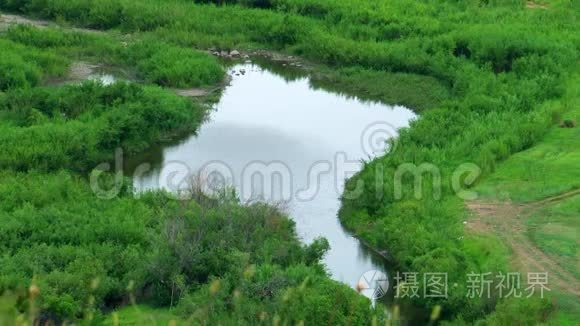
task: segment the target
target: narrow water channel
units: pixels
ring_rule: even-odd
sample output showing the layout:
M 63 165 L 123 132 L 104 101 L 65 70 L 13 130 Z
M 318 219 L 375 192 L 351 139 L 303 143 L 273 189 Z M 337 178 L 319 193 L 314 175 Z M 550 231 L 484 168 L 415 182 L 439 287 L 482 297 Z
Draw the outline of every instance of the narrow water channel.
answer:
M 325 237 L 332 247 L 323 260 L 333 278 L 355 288 L 364 272 L 375 270 L 389 272 L 389 267 L 384 258 L 368 249 L 342 228 L 337 216 L 345 179 L 360 169 L 361 161 L 380 154 L 385 148 L 385 138 L 396 136 L 396 129 L 407 125 L 415 116 L 413 112 L 403 107 L 372 103 L 313 88 L 307 78 L 288 79 L 254 64 L 244 64 L 229 68 L 232 79 L 206 123 L 202 125 L 198 133 L 176 144 L 164 145 L 131 159 L 130 169 L 141 163 L 151 163 L 151 168 L 134 179 L 137 190 L 164 188 L 175 191 L 176 180 L 190 173 L 202 170 L 207 175 L 218 170 L 223 181 L 234 185 L 242 199 L 283 202 L 290 216 L 296 223 L 297 233 L 304 243 L 309 243 L 318 237 Z

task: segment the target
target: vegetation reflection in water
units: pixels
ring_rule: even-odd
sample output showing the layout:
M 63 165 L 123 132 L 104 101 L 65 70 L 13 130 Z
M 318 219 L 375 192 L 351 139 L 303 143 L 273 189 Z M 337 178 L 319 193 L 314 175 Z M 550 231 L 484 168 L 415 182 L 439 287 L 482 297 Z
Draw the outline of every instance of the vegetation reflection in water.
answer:
M 406 126 L 416 115 L 406 108 L 364 101 L 313 88 L 308 78 L 296 71 L 289 71 L 289 75 L 278 75 L 290 69 L 270 64 L 270 71 L 255 64 L 244 64 L 231 67 L 232 82 L 199 132 L 177 143 L 160 146 L 128 160 L 125 173 L 132 175 L 139 170 L 134 182 L 138 190 L 164 188 L 175 191 L 180 178 L 201 171 L 204 176 L 214 178 L 219 171 L 219 181 L 234 185 L 242 199 L 253 200 L 257 198 L 271 202 L 284 202 L 296 225 L 299 236 L 308 243 L 321 236 L 329 240 L 331 248 L 325 258 L 325 263 L 333 277 L 355 288 L 364 273 L 371 270 L 387 271 L 389 267 L 385 258 L 369 249 L 343 229 L 337 217 L 344 180 L 360 169 L 361 162 L 379 154 L 385 149 L 387 137 L 396 136 L 397 128 Z M 144 163 L 151 163 L 151 169 L 144 171 L 137 168 Z M 261 177 L 252 178 L 253 172 Z

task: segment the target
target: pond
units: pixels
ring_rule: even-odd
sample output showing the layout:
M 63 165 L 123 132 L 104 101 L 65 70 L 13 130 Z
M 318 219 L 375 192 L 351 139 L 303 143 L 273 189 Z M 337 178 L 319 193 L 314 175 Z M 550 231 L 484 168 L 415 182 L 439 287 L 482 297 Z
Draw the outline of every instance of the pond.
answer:
M 244 201 L 261 200 L 282 204 L 296 224 L 297 233 L 304 243 L 309 243 L 318 237 L 324 237 L 329 241 L 331 248 L 324 260 L 329 272 L 334 279 L 356 288 L 367 271 L 381 271 L 388 275 L 390 265 L 383 257 L 369 249 L 343 229 L 337 217 L 345 179 L 360 170 L 362 162 L 386 151 L 386 138 L 395 137 L 398 128 L 406 126 L 416 115 L 407 108 L 363 101 L 313 87 L 307 77 L 281 75 L 255 64 L 243 64 L 228 68 L 232 79 L 206 122 L 197 133 L 177 143 L 162 145 L 131 159 L 126 171 L 134 175 L 137 166 L 143 163 L 151 164 L 145 169 L 139 168 L 134 180 L 137 190 L 164 188 L 175 192 L 186 175 L 198 172 L 207 179 L 208 184 L 232 184 Z M 373 294 L 362 292 L 369 297 Z

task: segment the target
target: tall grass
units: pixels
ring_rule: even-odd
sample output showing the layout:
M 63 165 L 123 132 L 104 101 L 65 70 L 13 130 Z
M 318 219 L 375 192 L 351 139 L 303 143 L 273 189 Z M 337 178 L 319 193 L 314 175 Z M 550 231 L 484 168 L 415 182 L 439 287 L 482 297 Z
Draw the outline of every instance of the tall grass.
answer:
M 164 137 L 178 133 L 195 130 L 201 122 L 205 114 L 205 109 L 191 101 L 155 87 L 144 87 L 121 82 L 108 86 L 104 86 L 96 82 L 86 82 L 81 85 L 41 88 L 27 88 L 8 91 L 0 97 L 0 113 L 7 119 L 0 126 L 0 149 L 3 154 L 0 160 L 0 167 L 22 171 L 33 169 L 47 171 L 59 170 L 64 167 L 77 171 L 88 171 L 100 163 L 111 159 L 116 148 L 122 148 L 128 153 L 141 151 Z
M 329 280 L 319 261 L 327 248 L 318 241 L 309 246 L 302 245 L 296 236 L 293 222 L 277 209 L 263 204 L 243 205 L 232 199 L 222 200 L 220 205 L 203 206 L 192 200 L 178 202 L 161 192 L 141 194 L 140 199 L 134 198 L 128 183 L 120 196 L 110 201 L 97 199 L 86 182 L 65 171 L 47 174 L 34 172 L 25 174 L 2 171 L 0 175 L 0 247 L 3 253 L 0 259 L 0 293 L 11 289 L 16 302 L 9 308 L 12 315 L 27 313 L 32 300 L 36 308 L 30 319 L 56 322 L 81 320 L 90 315 L 95 321 L 101 320 L 100 311 L 136 302 L 157 306 L 178 308 L 179 316 L 201 322 L 257 324 L 263 317 L 273 321 L 275 315 L 287 320 L 317 323 L 332 319 L 340 323 L 368 324 L 376 314 L 367 299 L 356 294 L 345 285 Z M 0 320 L 10 317 L 2 302 L 5 297 L 0 296 Z M 27 289 L 35 287 L 35 295 L 32 299 Z
M 60 76 L 67 70 L 60 66 L 58 71 L 50 65 L 49 59 L 56 60 L 56 64 L 65 65 L 58 61 L 59 57 L 68 58 L 65 67 L 73 60 L 92 61 L 101 65 L 108 65 L 119 66 L 142 81 L 168 87 L 197 87 L 217 84 L 224 78 L 224 71 L 214 57 L 193 49 L 166 43 L 154 37 L 134 37 L 124 41 L 108 35 L 96 35 L 75 31 L 71 32 L 58 29 L 40 29 L 25 25 L 8 28 L 5 37 L 13 42 L 8 45 L 29 57 L 34 56 L 33 62 L 43 59 L 41 69 L 43 73 Z M 18 62 L 16 58 L 4 57 L 3 60 L 14 65 L 23 64 Z M 32 86 L 39 84 L 39 78 L 30 77 Z M 28 71 L 23 67 L 17 70 L 23 74 Z M 22 80 L 17 86 L 24 85 Z
M 12 89 L 31 87 L 39 85 L 45 77 L 51 75 L 56 76 L 65 74 L 69 62 L 55 53 L 50 51 L 41 51 L 34 48 L 21 45 L 4 39 L 0 39 L 0 49 L 2 49 L 2 56 L 0 56 L 0 72 L 3 76 L 0 80 L 0 91 L 4 91 Z
M 222 80 L 224 75 L 223 70 L 214 58 L 210 57 L 206 54 L 194 50 L 174 46 L 160 42 L 154 39 L 146 39 L 133 44 L 126 52 L 126 62 L 130 65 L 136 65 L 139 77 L 140 76 L 148 82 L 157 84 L 162 86 L 185 87 L 196 87 L 216 84 Z

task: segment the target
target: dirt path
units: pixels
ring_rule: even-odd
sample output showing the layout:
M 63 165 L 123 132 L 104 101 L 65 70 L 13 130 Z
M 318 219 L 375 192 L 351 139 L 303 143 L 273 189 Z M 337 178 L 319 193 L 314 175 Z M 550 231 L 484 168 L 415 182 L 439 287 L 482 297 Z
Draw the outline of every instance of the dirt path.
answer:
M 70 27 L 66 27 L 60 26 L 50 21 L 30 18 L 18 15 L 6 14 L 0 14 L 0 31 L 3 31 L 14 25 L 31 25 L 35 27 L 40 28 L 54 27 L 61 28 L 72 31 L 78 32 L 99 34 L 104 32 L 99 30 L 93 29 Z
M 536 209 L 543 206 L 547 204 L 558 202 L 574 196 L 580 195 L 580 189 L 576 189 L 576 190 L 569 191 L 562 194 L 546 198 L 542 200 L 534 202 L 533 202 L 527 206 L 529 206 Z
M 531 9 L 548 9 L 547 5 L 543 4 L 539 4 L 534 2 L 535 1 L 527 1 L 526 4 L 526 8 Z
M 526 235 L 526 220 L 533 213 L 547 204 L 554 203 L 580 194 L 580 188 L 565 193 L 528 204 L 515 204 L 508 202 L 499 202 L 495 203 L 478 201 L 466 202 L 467 207 L 473 212 L 473 216 L 465 226 L 475 233 L 484 233 L 493 232 L 505 239 L 512 249 L 513 260 L 516 266 L 522 273 L 535 272 L 547 272 L 549 277 L 549 287 L 578 296 L 580 296 L 580 282 L 574 275 L 562 268 L 556 260 L 539 249 Z
M 35 20 L 27 18 L 22 16 L 6 14 L 0 14 L 0 31 L 8 29 L 11 25 L 17 25 L 21 24 L 30 25 L 40 28 L 44 28 L 50 26 L 51 22 L 43 20 Z

